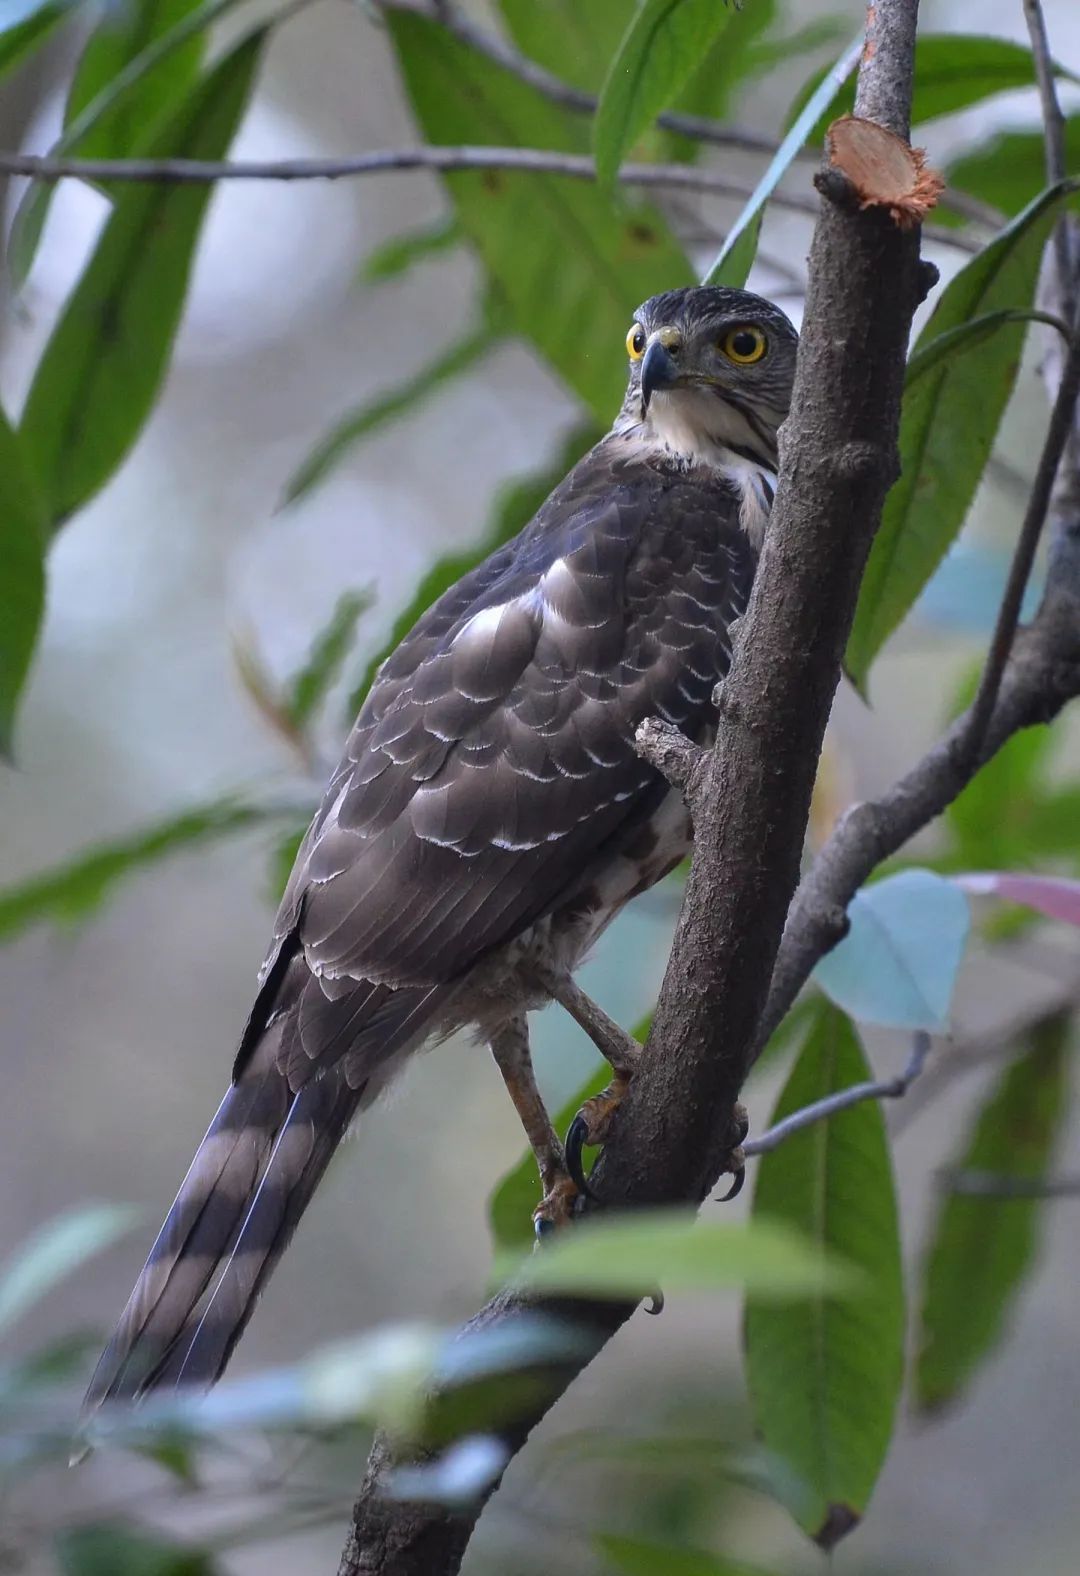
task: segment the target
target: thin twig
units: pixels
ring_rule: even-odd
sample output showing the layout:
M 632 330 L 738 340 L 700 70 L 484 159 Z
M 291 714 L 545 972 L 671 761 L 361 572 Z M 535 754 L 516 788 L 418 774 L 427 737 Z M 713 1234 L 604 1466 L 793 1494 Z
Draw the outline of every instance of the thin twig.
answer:
M 945 1169 L 938 1174 L 946 1189 L 957 1195 L 992 1200 L 1032 1200 L 1080 1196 L 1080 1176 L 1068 1176 L 1056 1178 L 1024 1178 L 986 1171 Z
M 793 1113 L 756 1138 L 744 1141 L 741 1147 L 746 1158 L 773 1151 L 790 1136 L 853 1106 L 871 1099 L 889 1099 L 902 1097 L 922 1072 L 931 1047 L 930 1035 L 921 1030 L 915 1034 L 910 1059 L 903 1073 L 890 1079 L 865 1081 L 837 1092 Z
M 1056 184 L 1067 177 L 1066 123 L 1057 95 L 1053 60 L 1040 0 L 1024 0 L 1023 8 L 1031 42 L 1044 128 L 1045 162 L 1048 184 Z M 1075 321 L 1077 304 L 1074 286 L 1070 239 L 1070 218 L 1064 215 L 1055 227 L 1054 242 L 1058 289 L 1064 314 L 1070 322 Z
M 1080 392 L 1080 322 L 1076 322 L 1009 573 L 988 654 L 965 733 L 959 747 L 963 760 L 974 760 L 979 756 L 1016 634 L 1023 601 L 1041 534 L 1048 514 L 1057 474 L 1070 434 Z

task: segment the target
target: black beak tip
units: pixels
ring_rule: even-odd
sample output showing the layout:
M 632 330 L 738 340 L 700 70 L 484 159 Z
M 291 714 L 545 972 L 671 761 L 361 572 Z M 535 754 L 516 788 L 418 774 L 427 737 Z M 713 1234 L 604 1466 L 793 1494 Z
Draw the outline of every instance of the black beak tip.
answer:
M 640 379 L 643 413 L 647 411 L 652 396 L 656 391 L 672 388 L 677 380 L 677 369 L 669 352 L 659 340 L 655 340 L 648 348 L 642 361 Z

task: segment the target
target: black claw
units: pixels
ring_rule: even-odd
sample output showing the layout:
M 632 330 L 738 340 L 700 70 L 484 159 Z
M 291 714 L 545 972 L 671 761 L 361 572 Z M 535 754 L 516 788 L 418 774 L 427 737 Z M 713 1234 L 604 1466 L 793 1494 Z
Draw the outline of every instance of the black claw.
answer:
M 745 1167 L 741 1166 L 734 1172 L 732 1183 L 727 1193 L 721 1197 L 720 1202 L 727 1202 L 736 1198 L 742 1190 L 745 1179 Z
M 645 1312 L 652 1316 L 657 1316 L 661 1314 L 665 1305 L 665 1300 L 663 1292 L 659 1288 L 652 1292 L 645 1306 Z
M 566 1163 L 568 1172 L 579 1192 L 585 1198 L 595 1200 L 595 1195 L 589 1186 L 582 1164 L 582 1151 L 589 1138 L 589 1127 L 580 1112 L 573 1120 L 567 1132 L 564 1146 Z

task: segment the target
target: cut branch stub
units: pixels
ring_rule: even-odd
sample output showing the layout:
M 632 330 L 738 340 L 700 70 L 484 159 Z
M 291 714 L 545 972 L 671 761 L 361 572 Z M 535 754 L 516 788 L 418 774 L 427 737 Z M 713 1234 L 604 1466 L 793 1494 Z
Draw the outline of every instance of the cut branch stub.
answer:
M 911 148 L 905 140 L 874 121 L 854 116 L 844 116 L 832 123 L 826 135 L 826 148 L 831 171 L 843 175 L 850 187 L 852 196 L 860 208 L 883 207 L 900 229 L 909 229 L 922 222 L 946 186 L 943 177 L 928 166 L 924 150 Z

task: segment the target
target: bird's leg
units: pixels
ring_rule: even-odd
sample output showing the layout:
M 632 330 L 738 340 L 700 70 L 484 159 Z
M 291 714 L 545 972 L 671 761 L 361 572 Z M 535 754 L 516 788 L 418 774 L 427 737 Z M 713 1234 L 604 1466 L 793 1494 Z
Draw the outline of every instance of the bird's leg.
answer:
M 536 1084 L 531 1058 L 527 1024 L 523 1014 L 513 1018 L 491 1036 L 490 1047 L 536 1159 L 543 1189 L 543 1198 L 532 1214 L 537 1237 L 571 1219 L 579 1192 L 569 1173 L 562 1145 L 553 1127 Z
M 568 1129 L 566 1141 L 566 1162 L 569 1174 L 581 1193 L 590 1196 L 582 1164 L 583 1146 L 600 1146 L 606 1142 L 613 1119 L 624 1097 L 641 1055 L 641 1045 L 616 1023 L 565 973 L 553 974 L 543 981 L 551 995 L 577 1022 L 612 1066 L 614 1077 L 605 1089 L 585 1102 Z

